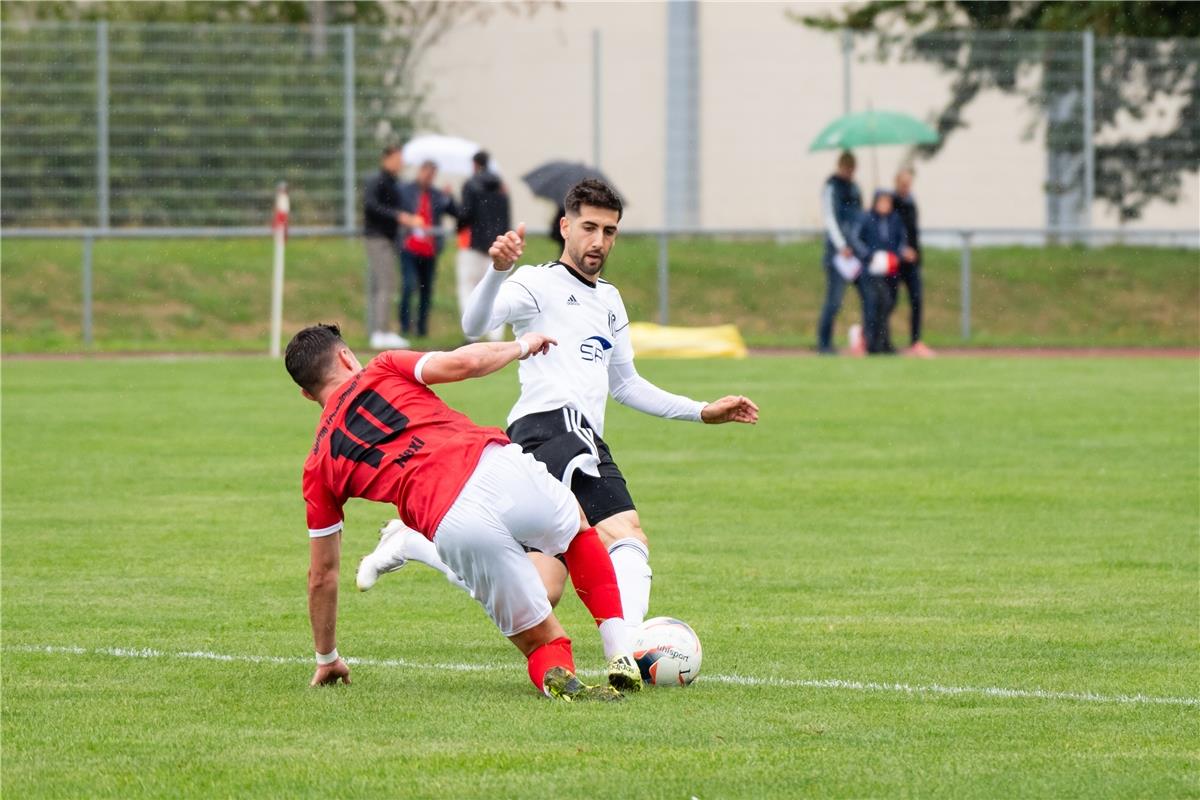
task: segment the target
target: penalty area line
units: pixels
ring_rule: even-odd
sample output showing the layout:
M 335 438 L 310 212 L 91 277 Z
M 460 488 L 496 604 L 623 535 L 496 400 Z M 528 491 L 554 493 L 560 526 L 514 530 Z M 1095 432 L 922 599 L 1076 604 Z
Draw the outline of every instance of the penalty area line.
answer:
M 875 682 L 838 679 L 792 679 L 719 674 L 704 676 L 708 682 L 739 686 L 817 689 L 859 692 L 1008 699 L 1051 700 L 1124 705 L 1155 705 L 1200 707 L 1200 698 L 1161 696 L 1141 694 L 1105 694 L 1087 691 L 1065 691 L 961 686 Z M 313 660 L 307 657 L 220 653 L 208 651 L 171 651 L 152 648 L 89 648 L 74 646 L 37 645 L 4 645 L 3 650 L 13 652 L 113 657 L 118 658 L 197 660 L 214 662 L 312 666 Z M 347 664 L 371 667 L 452 671 L 457 672 L 481 672 L 504 668 L 503 664 L 442 663 L 418 663 L 411 660 L 347 657 Z M 600 674 L 596 671 L 580 671 L 584 674 Z

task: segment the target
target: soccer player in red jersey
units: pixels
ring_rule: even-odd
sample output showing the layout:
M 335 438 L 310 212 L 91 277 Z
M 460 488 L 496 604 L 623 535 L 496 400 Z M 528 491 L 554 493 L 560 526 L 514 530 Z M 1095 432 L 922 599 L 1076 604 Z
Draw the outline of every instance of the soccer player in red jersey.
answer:
M 318 664 L 311 684 L 349 683 L 349 668 L 337 653 L 335 633 L 344 502 L 353 496 L 395 505 L 403 522 L 432 541 L 443 561 L 460 577 L 499 628 L 528 659 L 529 677 L 540 692 L 557 699 L 620 699 L 620 692 L 641 689 L 640 673 L 632 661 L 615 574 L 608 554 L 569 491 L 498 429 L 480 427 L 444 403 L 428 386 L 487 375 L 518 359 L 548 352 L 555 340 L 532 331 L 515 342 L 470 344 L 448 353 L 384 352 L 363 368 L 334 325 L 317 325 L 300 330 L 287 346 L 284 365 L 305 396 L 322 407 L 314 444 L 304 466 L 303 485 L 310 539 L 309 608 Z M 540 577 L 525 553 L 525 546 L 564 556 L 578 594 L 598 624 L 609 664 L 609 686 L 587 687 L 576 678 L 570 640 L 554 615 Z

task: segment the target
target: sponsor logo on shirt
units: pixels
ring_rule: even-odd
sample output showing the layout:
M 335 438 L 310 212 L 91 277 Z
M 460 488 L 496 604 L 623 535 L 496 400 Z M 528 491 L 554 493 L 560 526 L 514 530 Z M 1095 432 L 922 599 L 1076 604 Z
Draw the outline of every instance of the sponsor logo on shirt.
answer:
M 583 361 L 594 362 L 604 362 L 604 352 L 613 348 L 612 342 L 600 336 L 592 336 L 581 343 L 580 350 Z

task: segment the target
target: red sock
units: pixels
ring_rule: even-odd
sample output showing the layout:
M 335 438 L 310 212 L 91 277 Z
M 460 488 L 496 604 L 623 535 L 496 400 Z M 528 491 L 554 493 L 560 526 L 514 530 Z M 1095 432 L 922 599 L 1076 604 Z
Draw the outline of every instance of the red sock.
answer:
M 544 692 L 543 680 L 547 671 L 554 667 L 564 667 L 573 673 L 575 669 L 571 647 L 570 638 L 560 637 L 535 649 L 528 657 L 527 665 L 530 679 L 539 692 Z
M 617 581 L 610 557 L 594 527 L 577 534 L 564 554 L 569 573 L 577 594 L 598 625 L 607 619 L 623 617 L 622 605 Z

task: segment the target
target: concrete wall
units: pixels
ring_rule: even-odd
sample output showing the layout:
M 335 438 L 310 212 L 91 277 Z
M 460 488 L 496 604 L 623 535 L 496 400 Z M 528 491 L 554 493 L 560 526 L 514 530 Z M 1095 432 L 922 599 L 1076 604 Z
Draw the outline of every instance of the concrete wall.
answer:
M 666 9 L 663 3 L 579 3 L 540 6 L 534 14 L 498 11 L 483 22 L 462 23 L 439 43 L 423 65 L 422 78 L 431 90 L 431 107 L 443 132 L 473 138 L 491 149 L 503 166 L 513 193 L 515 215 L 540 230 L 546 226 L 552 206 L 531 196 L 518 177 L 547 158 L 592 160 L 592 31 L 599 28 L 603 36 L 602 167 L 629 200 L 628 227 L 661 226 L 663 214 Z M 713 227 L 819 225 L 818 193 L 835 154 L 806 152 L 823 125 L 842 113 L 842 61 L 838 36 L 807 29 L 787 18 L 785 3 L 705 3 L 701 9 L 700 184 L 702 225 Z M 958 132 L 934 160 L 918 163 L 917 192 L 927 226 L 1042 226 L 1045 222 L 1045 156 L 1041 129 L 1022 100 L 995 92 L 979 96 L 968 111 L 968 129 Z M 868 59 L 854 62 L 852 107 L 892 108 L 930 119 L 948 97 L 948 78 L 927 64 L 883 65 Z M 1200 181 L 1194 172 L 1187 179 L 1180 204 L 1152 204 L 1137 227 L 1196 227 L 1200 218 Z M 905 148 L 887 146 L 876 151 L 879 181 L 886 182 L 907 154 Z M 858 181 L 866 194 L 875 186 L 872 152 L 862 151 Z M 1116 226 L 1115 213 L 1098 203 L 1092 218 L 1096 226 Z

